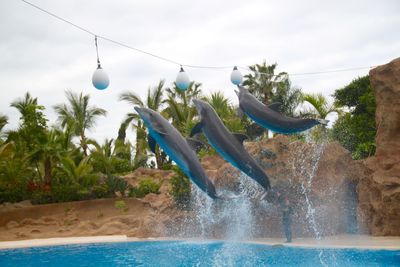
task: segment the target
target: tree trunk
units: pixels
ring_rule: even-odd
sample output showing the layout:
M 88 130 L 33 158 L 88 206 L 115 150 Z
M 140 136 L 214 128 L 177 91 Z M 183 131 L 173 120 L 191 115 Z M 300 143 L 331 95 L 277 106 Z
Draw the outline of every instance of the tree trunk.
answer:
M 81 135 L 81 146 L 83 150 L 83 153 L 86 158 L 87 155 L 87 149 L 86 138 L 83 132 Z
M 157 167 L 158 169 L 162 169 L 164 164 L 162 157 L 162 156 L 161 152 L 162 153 L 159 147 L 157 145 L 156 150 L 156 151 L 155 155 Z
M 51 187 L 52 178 L 51 176 L 51 172 L 52 166 L 51 161 L 49 157 L 46 157 L 44 165 L 44 181 L 45 185 Z

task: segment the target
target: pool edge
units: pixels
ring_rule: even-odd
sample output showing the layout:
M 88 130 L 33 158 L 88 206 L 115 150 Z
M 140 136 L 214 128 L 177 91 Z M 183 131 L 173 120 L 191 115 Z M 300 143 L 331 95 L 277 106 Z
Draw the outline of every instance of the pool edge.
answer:
M 351 244 L 349 241 L 352 236 L 336 236 L 333 238 L 326 238 L 321 240 L 317 240 L 309 238 L 299 239 L 295 239 L 293 243 L 283 243 L 284 240 L 279 238 L 266 238 L 250 240 L 241 240 L 235 241 L 242 243 L 255 244 L 273 246 L 280 246 L 306 248 L 341 249 L 358 249 L 381 250 L 400 250 L 400 237 L 384 237 L 378 238 L 370 236 L 358 236 L 354 239 L 356 242 Z M 40 239 L 35 239 L 12 241 L 0 241 L 0 250 L 9 249 L 65 245 L 79 244 L 102 243 L 129 242 L 163 241 L 178 241 L 201 242 L 222 242 L 228 240 L 214 239 L 184 238 L 174 237 L 141 238 L 131 237 L 123 235 L 109 235 L 105 236 L 90 236 L 68 237 L 60 237 Z M 235 242 L 231 240 L 227 241 L 231 242 Z

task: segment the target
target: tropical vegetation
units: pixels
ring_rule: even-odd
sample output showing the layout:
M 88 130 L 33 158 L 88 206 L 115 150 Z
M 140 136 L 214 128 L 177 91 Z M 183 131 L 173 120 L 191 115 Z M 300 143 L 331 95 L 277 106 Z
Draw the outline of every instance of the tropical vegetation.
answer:
M 370 83 L 369 76 L 366 76 L 357 78 L 342 88 L 337 89 L 334 94 L 335 102 L 336 106 L 344 108 L 347 112 L 341 113 L 333 128 L 332 135 L 334 139 L 339 141 L 342 145 L 352 153 L 353 158 L 358 159 L 365 158 L 374 154 L 376 146 L 375 143 L 376 130 L 375 117 L 375 112 L 376 106 L 374 93 Z
M 57 121 L 50 124 L 38 99 L 27 92 L 23 97 L 12 102 L 11 106 L 19 112 L 19 123 L 16 129 L 6 129 L 9 120 L 7 116 L 0 114 L 0 202 L 14 202 L 29 199 L 35 203 L 59 202 L 119 196 L 143 197 L 149 193 L 159 193 L 160 181 L 144 176 L 136 187 L 131 186 L 122 176 L 140 167 L 174 170 L 176 174 L 171 181 L 171 194 L 182 207 L 186 207 L 190 199 L 190 181 L 173 163 L 165 153 L 157 146 L 154 154 L 149 150 L 146 126 L 132 107 L 137 106 L 150 108 L 162 114 L 177 129 L 186 137 L 190 135 L 191 130 L 199 119 L 197 112 L 191 100 L 198 98 L 208 102 L 215 110 L 228 129 L 233 132 L 246 133 L 253 139 L 265 138 L 265 131 L 242 114 L 239 108 L 221 91 L 216 91 L 208 95 L 203 94 L 201 83 L 192 82 L 186 91 L 179 90 L 175 83 L 168 87 L 163 79 L 154 85 L 149 87 L 143 99 L 136 93 L 140 88 L 121 93 L 119 99 L 132 105 L 121 123 L 116 136 L 101 142 L 91 139 L 87 131 L 95 128 L 98 119 L 107 115 L 107 111 L 92 104 L 88 95 L 66 91 L 66 103 L 57 104 L 53 108 L 57 115 Z M 374 140 L 376 129 L 373 115 L 375 111 L 375 99 L 367 76 L 356 79 L 348 85 L 335 91 L 333 105 L 323 95 L 303 94 L 300 88 L 293 87 L 286 72 L 275 73 L 277 64 L 268 65 L 265 61 L 249 67 L 251 71 L 245 78 L 243 84 L 261 101 L 266 104 L 277 102 L 282 103 L 281 111 L 289 116 L 304 116 L 323 119 L 333 112 L 337 113 L 339 117 L 332 129 L 322 128 L 320 132 L 338 141 L 351 151 L 354 158 L 359 159 L 373 154 L 375 150 Z M 127 140 L 125 132 L 134 130 L 135 139 L 131 141 Z M 211 150 L 201 150 L 200 156 L 215 153 Z M 306 101 L 309 108 L 298 109 Z

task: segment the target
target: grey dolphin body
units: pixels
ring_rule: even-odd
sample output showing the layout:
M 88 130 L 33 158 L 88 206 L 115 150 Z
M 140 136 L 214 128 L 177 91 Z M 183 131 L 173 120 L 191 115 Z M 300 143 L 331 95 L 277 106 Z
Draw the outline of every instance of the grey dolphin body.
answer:
M 208 103 L 198 100 L 193 100 L 194 103 L 201 117 L 201 120 L 192 130 L 191 136 L 202 131 L 205 135 L 210 143 L 222 157 L 238 169 L 243 172 L 256 181 L 267 190 L 270 189 L 270 183 L 268 177 L 263 170 L 249 154 L 243 146 L 242 141 L 247 138 L 245 135 L 237 134 L 232 134 L 225 126 L 212 107 Z
M 258 124 L 265 128 L 272 130 L 273 132 L 287 134 L 292 134 L 307 130 L 315 126 L 315 125 L 322 124 L 326 125 L 329 121 L 325 120 L 315 119 L 304 119 L 294 118 L 288 117 L 278 112 L 279 107 L 279 103 L 274 103 L 269 106 L 265 105 L 257 99 L 244 87 L 239 85 L 239 92 L 236 92 L 238 96 L 239 100 L 239 106 L 242 111 L 248 116 Z
M 213 199 L 218 198 L 215 188 L 211 181 L 207 177 L 203 168 L 200 163 L 196 154 L 189 144 L 177 130 L 164 118 L 158 113 L 150 109 L 135 107 L 135 109 L 143 120 L 148 129 L 149 135 L 149 144 L 154 152 L 155 144 L 156 141 L 163 150 L 180 168 L 198 187 L 209 195 Z

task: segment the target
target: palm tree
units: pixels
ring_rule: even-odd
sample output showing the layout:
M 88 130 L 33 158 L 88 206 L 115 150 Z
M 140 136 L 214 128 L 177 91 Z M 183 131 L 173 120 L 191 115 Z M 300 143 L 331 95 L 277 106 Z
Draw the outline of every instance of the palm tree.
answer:
M 76 183 L 86 187 L 93 185 L 96 181 L 98 177 L 92 172 L 93 168 L 89 163 L 90 157 L 86 157 L 81 160 L 77 165 L 74 160 L 68 157 L 61 158 L 60 172 L 64 174 L 68 179 L 74 183 Z
M 119 99 L 122 101 L 126 101 L 131 104 L 135 106 L 144 107 L 149 108 L 155 111 L 158 111 L 163 103 L 163 93 L 165 81 L 164 80 L 160 80 L 158 84 L 156 86 L 148 88 L 147 93 L 146 99 L 144 102 L 136 93 L 132 92 L 126 92 L 121 94 Z
M 300 101 L 300 89 L 292 88 L 287 72 L 282 72 L 275 74 L 277 64 L 267 65 L 265 60 L 260 64 L 256 64 L 248 67 L 253 73 L 244 76 L 245 79 L 243 83 L 256 98 L 267 105 L 276 102 L 281 102 L 281 112 L 289 116 L 293 116 L 294 111 Z M 246 125 L 246 130 L 249 135 L 256 137 L 260 133 L 262 134 L 261 128 L 256 124 L 245 119 L 244 120 Z M 268 131 L 265 131 L 265 136 L 268 136 Z
M 8 142 L 0 146 L 0 181 L 3 183 L 8 184 L 21 189 L 25 186 L 27 182 L 33 175 L 33 170 L 30 166 L 27 156 L 20 156 L 17 148 L 14 142 Z
M 269 104 L 272 102 L 273 96 L 276 91 L 278 87 L 287 87 L 281 85 L 287 83 L 288 79 L 287 73 L 281 72 L 275 75 L 275 70 L 278 64 L 267 65 L 265 60 L 260 64 L 256 64 L 248 67 L 253 73 L 248 74 L 244 76 L 245 80 L 244 79 L 243 85 L 247 86 L 250 92 L 258 99 L 265 104 Z
M 2 131 L 2 130 L 4 127 L 8 122 L 8 117 L 4 115 L 0 115 L 0 145 L 1 145 L 3 141 L 4 135 Z
M 238 115 L 236 110 L 230 103 L 229 99 L 225 97 L 222 92 L 215 92 L 208 96 L 203 99 L 208 102 L 214 109 L 225 125 L 230 131 L 235 132 L 244 132 L 244 128 Z
M 136 139 L 134 164 L 139 166 L 139 163 L 144 163 L 147 159 L 147 136 L 144 124 L 139 115 L 135 113 L 128 113 L 125 120 L 121 125 L 119 133 L 119 137 L 125 136 L 125 132 L 127 125 L 134 121 L 133 126 L 136 131 Z M 164 87 L 165 81 L 161 79 L 158 84 L 153 87 L 149 87 L 147 91 L 147 96 L 144 102 L 136 93 L 132 92 L 126 92 L 121 94 L 119 99 L 122 101 L 126 101 L 134 106 L 144 107 L 149 108 L 155 111 L 159 112 L 163 103 L 164 103 L 163 96 Z M 166 157 L 157 146 L 155 155 L 158 169 L 162 167 L 166 161 Z
M 304 117 L 308 117 L 322 119 L 326 119 L 329 113 L 335 112 L 341 115 L 341 110 L 333 105 L 330 105 L 325 97 L 321 94 L 303 94 L 301 98 L 303 102 L 308 102 L 312 107 L 304 111 L 300 112 L 300 116 Z M 313 139 L 317 141 L 322 140 L 324 136 L 326 137 L 327 130 L 324 125 L 319 125 L 311 130 L 311 135 Z
M 89 106 L 90 95 L 84 95 L 81 93 L 78 95 L 70 91 L 66 91 L 66 94 L 69 104 L 70 105 L 60 104 L 53 107 L 58 115 L 58 119 L 62 127 L 68 131 L 73 131 L 74 135 L 80 137 L 80 145 L 82 149 L 85 156 L 87 156 L 87 142 L 86 131 L 92 128 L 95 124 L 97 118 L 101 116 L 106 116 L 107 112 L 103 109 L 95 106 Z
M 303 102 L 307 102 L 311 104 L 312 108 L 307 110 L 304 112 L 302 112 L 302 116 L 306 116 L 315 118 L 324 119 L 328 116 L 327 115 L 333 112 L 340 114 L 341 110 L 333 105 L 329 104 L 325 96 L 321 94 L 303 94 L 301 98 Z
M 112 161 L 113 151 L 112 146 L 114 141 L 115 140 L 111 139 L 110 140 L 106 139 L 103 145 L 98 144 L 97 142 L 93 140 L 89 140 L 88 143 L 92 145 L 96 148 L 91 153 L 92 164 L 95 166 L 95 165 L 99 165 L 98 167 L 101 172 L 109 176 L 112 172 Z
M 3 115 L 0 115 L 0 132 L 8 122 L 8 120 L 7 116 Z
M 279 111 L 284 114 L 292 117 L 296 116 L 295 111 L 296 109 L 302 101 L 302 91 L 300 88 L 292 87 L 289 79 L 287 79 L 277 84 L 276 88 L 272 97 L 271 103 L 272 102 L 277 102 L 281 103 L 280 109 Z
M 187 90 L 183 91 L 181 90 L 174 84 L 172 88 L 167 88 L 167 93 L 168 97 L 166 101 L 167 107 L 162 111 L 166 116 L 172 120 L 172 125 L 180 131 L 184 135 L 188 135 L 195 124 L 194 117 L 198 115 L 195 107 L 191 101 L 196 98 L 201 98 L 201 84 L 199 83 L 191 82 Z
M 29 123 L 28 119 L 33 119 L 29 117 L 34 117 L 33 120 L 34 122 L 36 118 L 38 122 L 38 124 L 42 124 L 45 125 L 47 120 L 44 120 L 44 122 L 37 116 L 32 115 L 33 112 L 41 111 L 45 109 L 44 106 L 38 105 L 38 101 L 37 98 L 33 98 L 30 94 L 31 93 L 27 92 L 24 97 L 24 98 L 13 101 L 10 105 L 10 106 L 15 108 L 19 111 L 21 115 L 20 119 L 22 120 L 22 123 Z
M 16 108 L 21 114 L 20 118 L 20 122 L 19 129 L 13 133 L 8 133 L 8 138 L 9 140 L 13 138 L 18 139 L 19 143 L 17 146 L 23 145 L 30 153 L 33 150 L 39 138 L 43 137 L 47 128 L 47 120 L 43 112 L 46 108 L 43 106 L 38 104 L 37 98 L 32 97 L 28 91 L 23 98 L 13 101 L 9 106 Z
M 43 177 L 44 185 L 51 188 L 52 180 L 52 171 L 55 165 L 60 159 L 62 155 L 67 152 L 63 149 L 63 142 L 62 137 L 63 139 L 62 133 L 56 130 L 52 130 L 48 132 L 42 137 L 38 139 L 38 145 L 30 156 L 31 160 L 37 163 L 42 161 L 44 168 L 44 175 Z M 37 168 L 37 171 L 40 172 L 39 169 L 41 168 Z

